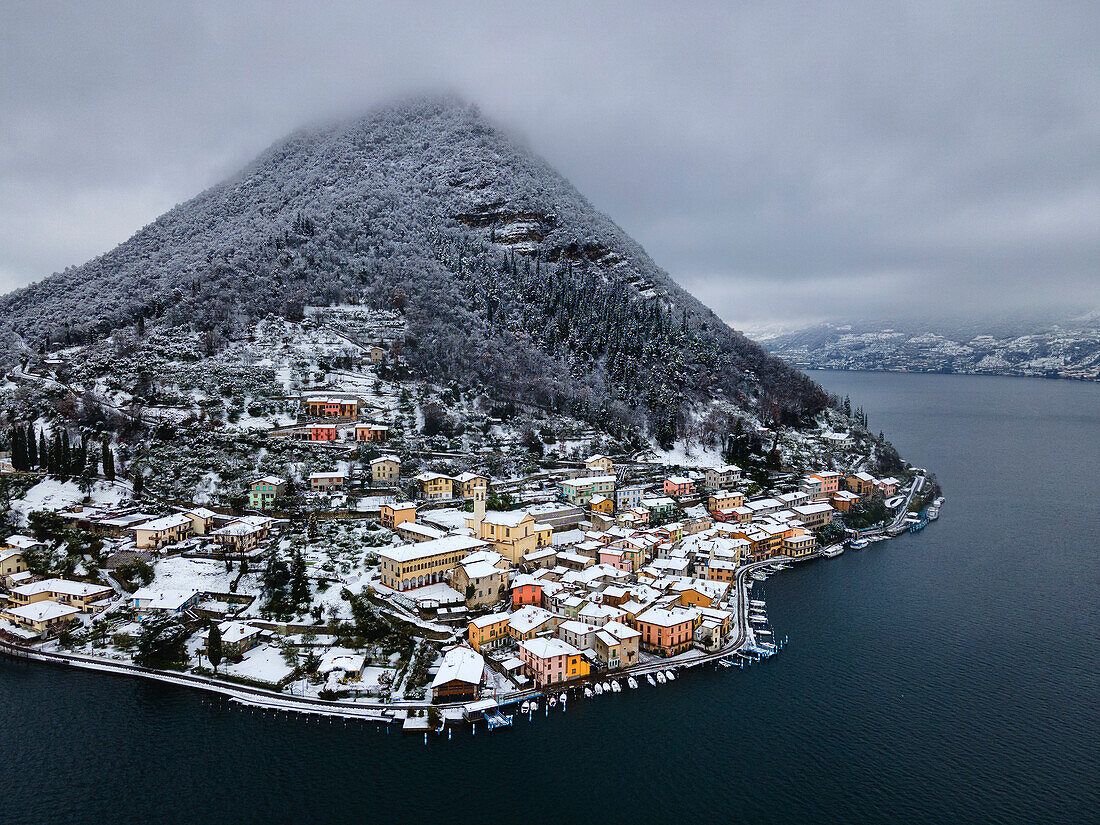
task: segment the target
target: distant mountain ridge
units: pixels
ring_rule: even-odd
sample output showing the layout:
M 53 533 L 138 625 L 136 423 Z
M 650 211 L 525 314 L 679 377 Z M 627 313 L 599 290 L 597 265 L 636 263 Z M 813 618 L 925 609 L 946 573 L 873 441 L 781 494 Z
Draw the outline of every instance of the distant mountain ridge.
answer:
M 601 423 L 620 423 L 650 431 L 667 444 L 683 426 L 692 405 L 723 399 L 770 422 L 790 424 L 821 412 L 829 399 L 817 384 L 729 327 L 653 262 L 641 247 L 548 165 L 488 123 L 474 108 L 452 98 L 431 98 L 388 105 L 354 121 L 299 132 L 271 147 L 239 174 L 171 210 L 108 253 L 0 298 L 0 360 L 8 364 L 45 344 L 87 341 L 142 320 L 232 336 L 268 313 L 296 317 L 304 304 L 362 303 L 403 309 L 408 321 L 404 354 L 414 371 L 430 380 L 480 386 L 502 397 L 569 411 Z
M 772 352 L 803 368 L 931 372 L 1070 378 L 1084 380 L 1100 380 L 1100 314 L 1093 312 L 1058 323 L 1013 323 L 981 324 L 976 322 L 965 326 L 886 325 L 870 323 L 839 324 L 825 323 L 794 332 L 768 337 L 763 342 Z

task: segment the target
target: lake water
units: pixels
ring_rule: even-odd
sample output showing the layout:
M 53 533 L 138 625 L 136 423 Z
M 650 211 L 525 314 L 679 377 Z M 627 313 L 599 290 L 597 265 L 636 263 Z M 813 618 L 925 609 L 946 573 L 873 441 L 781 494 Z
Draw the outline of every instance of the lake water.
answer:
M 5 768 L 0 814 L 12 823 L 577 822 L 747 821 L 757 823 L 944 822 L 1095 822 L 1100 805 L 1100 626 L 1099 385 L 1023 379 L 825 372 L 814 377 L 868 411 L 871 428 L 885 430 L 904 456 L 936 473 L 949 498 L 940 519 L 923 532 L 800 566 L 766 583 L 772 626 L 791 643 L 777 658 L 747 670 L 689 672 L 670 685 L 603 697 L 500 731 L 425 744 L 362 724 L 320 723 L 248 712 L 202 694 L 148 682 L 0 660 L 0 740 Z

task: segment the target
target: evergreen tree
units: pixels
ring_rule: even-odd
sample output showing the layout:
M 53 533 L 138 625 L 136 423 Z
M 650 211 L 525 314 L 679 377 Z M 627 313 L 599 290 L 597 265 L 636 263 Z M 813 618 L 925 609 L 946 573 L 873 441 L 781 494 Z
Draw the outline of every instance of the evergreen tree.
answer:
M 59 472 L 64 475 L 69 474 L 72 464 L 72 450 L 68 430 L 63 428 L 61 442 L 61 453 L 59 459 Z
M 292 558 L 290 569 L 290 601 L 296 609 L 303 609 L 309 602 L 311 594 L 307 576 L 305 562 L 300 550 L 295 549 Z
M 35 430 L 33 424 L 29 424 L 25 433 L 25 437 L 27 464 L 27 469 L 31 470 L 38 466 L 39 462 L 37 448 L 37 440 Z
M 115 468 L 113 452 L 110 447 L 109 443 L 105 440 L 102 445 L 102 457 L 103 473 L 105 478 L 110 481 L 115 480 Z
M 39 432 L 38 441 L 38 467 L 43 470 L 48 469 L 48 461 L 49 449 L 44 430 Z
M 11 461 L 13 468 L 17 471 L 25 471 L 28 469 L 27 462 L 27 455 L 25 443 L 25 432 L 21 427 L 17 426 L 11 430 Z
M 223 642 L 221 632 L 217 622 L 213 622 L 210 627 L 208 636 L 207 651 L 207 655 L 215 672 L 223 659 Z
M 131 469 L 133 491 L 136 496 L 140 496 L 142 494 L 144 487 L 144 476 L 140 467 L 134 465 Z
M 98 476 L 100 460 L 100 457 L 97 451 L 87 449 L 87 444 L 85 448 L 86 459 L 83 474 L 89 478 L 94 479 Z
M 48 466 L 48 472 L 55 475 L 61 473 L 60 466 L 62 451 L 62 444 L 60 432 L 56 431 L 53 436 L 50 451 Z

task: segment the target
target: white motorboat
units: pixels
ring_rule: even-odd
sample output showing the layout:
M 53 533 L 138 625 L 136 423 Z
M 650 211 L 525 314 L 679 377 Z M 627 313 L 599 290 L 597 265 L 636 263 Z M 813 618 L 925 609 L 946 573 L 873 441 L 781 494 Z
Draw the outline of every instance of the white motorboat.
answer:
M 555 696 L 551 695 L 547 701 L 550 708 L 556 707 L 557 701 Z
M 617 680 L 610 683 L 612 692 L 617 693 L 621 692 L 621 687 Z
M 603 695 L 603 689 L 600 683 L 594 683 L 593 689 L 597 695 Z
M 647 674 L 646 679 L 651 686 L 658 686 L 652 674 Z
M 567 701 L 568 695 L 564 692 L 559 695 L 559 700 L 563 707 L 563 710 Z
M 637 689 L 639 686 L 637 680 L 632 676 L 628 677 L 627 682 L 628 687 L 632 689 Z
M 530 712 L 531 708 L 530 702 L 525 700 L 521 703 L 520 707 L 521 713 L 526 713 Z
M 584 694 L 585 698 L 593 698 L 593 691 L 587 685 L 584 689 Z
M 658 671 L 654 674 L 658 683 L 662 685 L 666 684 L 667 680 L 663 672 Z
M 666 678 L 670 681 L 674 681 L 676 678 L 674 671 L 670 669 L 670 670 L 665 671 Z
M 851 541 L 849 545 L 850 549 L 856 550 L 860 550 L 866 547 L 870 543 L 865 539 L 856 539 Z
M 612 692 L 612 688 L 609 682 L 606 681 L 602 684 L 604 692 L 608 693 Z

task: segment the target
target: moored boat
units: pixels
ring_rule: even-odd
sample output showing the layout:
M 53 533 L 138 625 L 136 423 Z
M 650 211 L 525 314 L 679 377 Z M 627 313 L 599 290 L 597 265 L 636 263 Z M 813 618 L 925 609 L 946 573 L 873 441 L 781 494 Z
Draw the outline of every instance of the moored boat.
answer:
M 651 686 L 657 686 L 657 683 L 654 678 L 652 674 L 646 674 L 646 679 Z
M 632 689 L 637 689 L 639 686 L 637 680 L 632 676 L 628 677 L 627 682 L 628 687 Z

